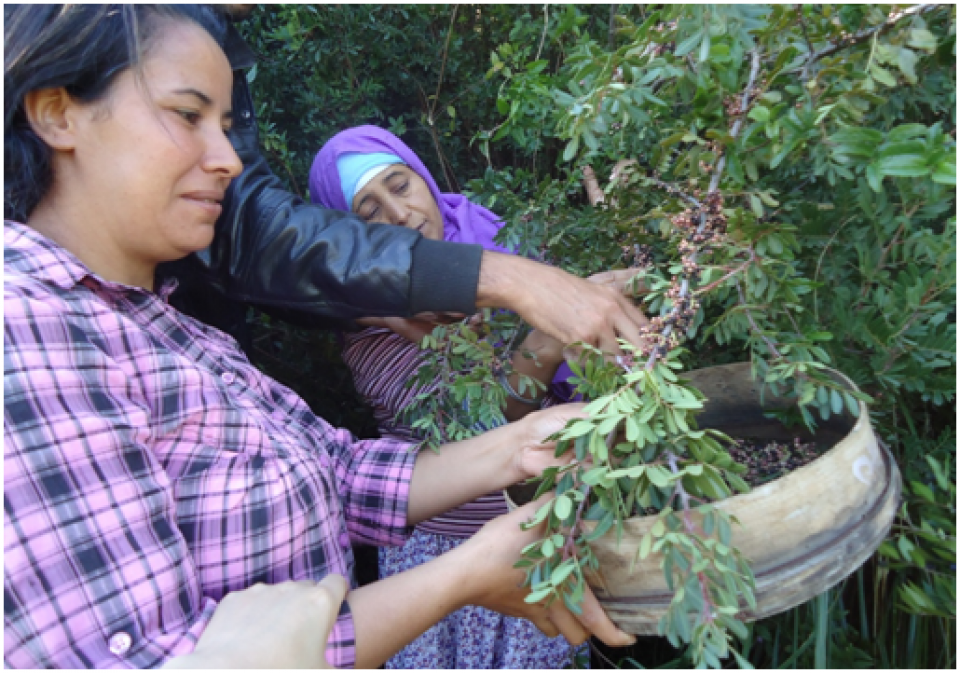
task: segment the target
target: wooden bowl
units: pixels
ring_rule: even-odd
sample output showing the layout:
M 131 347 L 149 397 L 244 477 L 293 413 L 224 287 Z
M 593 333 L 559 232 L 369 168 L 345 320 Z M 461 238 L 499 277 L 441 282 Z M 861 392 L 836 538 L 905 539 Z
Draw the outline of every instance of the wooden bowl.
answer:
M 732 542 L 750 562 L 756 577 L 756 610 L 744 605 L 740 617 L 748 622 L 782 612 L 813 598 L 851 574 L 870 557 L 888 533 L 900 500 L 901 482 L 899 471 L 888 450 L 879 444 L 871 426 L 867 408 L 861 403 L 858 419 L 846 412 L 823 423 L 814 435 L 785 429 L 778 421 L 765 418 L 763 411 L 785 403 L 769 397 L 761 404 L 758 385 L 751 378 L 749 363 L 741 363 L 692 371 L 682 375 L 707 396 L 705 407 L 697 418 L 700 428 L 715 428 L 735 437 L 787 440 L 797 436 L 829 450 L 814 461 L 746 494 L 731 497 L 716 504 L 742 523 L 733 527 Z M 665 613 L 673 596 L 665 584 L 660 555 L 652 552 L 644 561 L 635 560 L 640 540 L 656 521 L 654 515 L 627 519 L 619 544 L 613 530 L 591 544 L 600 564 L 599 572 L 589 582 L 612 620 L 623 630 L 637 635 L 657 635 L 659 620 Z M 856 386 L 841 374 L 833 372 L 836 379 L 853 390 Z M 587 531 L 596 524 L 585 521 Z

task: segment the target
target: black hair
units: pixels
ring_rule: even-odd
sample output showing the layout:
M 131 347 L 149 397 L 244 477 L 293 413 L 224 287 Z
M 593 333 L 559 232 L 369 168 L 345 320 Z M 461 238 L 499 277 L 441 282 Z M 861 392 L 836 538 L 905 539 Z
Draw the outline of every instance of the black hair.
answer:
M 73 99 L 92 104 L 105 98 L 117 76 L 129 68 L 138 70 L 164 18 L 190 21 L 204 28 L 223 49 L 227 26 L 224 16 L 208 5 L 65 5 L 22 4 L 4 6 L 4 167 L 4 218 L 24 222 L 52 185 L 51 150 L 29 125 L 24 107 L 25 96 L 32 90 L 63 87 Z

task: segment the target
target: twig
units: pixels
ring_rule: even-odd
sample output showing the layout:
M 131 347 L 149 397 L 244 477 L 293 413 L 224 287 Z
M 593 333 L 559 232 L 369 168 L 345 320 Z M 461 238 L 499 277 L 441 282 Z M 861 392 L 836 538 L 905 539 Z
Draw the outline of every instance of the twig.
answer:
M 808 33 L 806 23 L 803 16 L 803 5 L 799 3 L 796 7 L 798 18 L 806 44 L 807 44 L 809 54 L 813 54 L 815 50 Z
M 544 26 L 538 48 L 536 56 L 535 61 L 539 60 L 545 40 L 546 35 L 548 30 L 549 20 L 549 12 L 548 5 L 544 4 L 543 8 L 544 16 Z
M 616 43 L 616 15 L 619 5 L 617 4 L 611 4 L 610 9 L 608 33 L 608 50 L 614 50 Z
M 697 289 L 693 294 L 699 294 L 707 292 L 718 286 L 733 276 L 738 274 L 746 269 L 752 262 L 756 260 L 756 254 L 751 246 L 748 250 L 750 254 L 750 258 L 744 262 L 741 266 L 728 273 L 718 280 Z
M 437 104 L 439 100 L 440 91 L 443 80 L 446 62 L 448 55 L 448 51 L 451 38 L 458 9 L 458 5 L 454 4 L 452 9 L 450 25 L 442 57 L 441 68 L 440 74 L 438 79 L 437 90 L 430 111 L 430 122 L 432 127 Z
M 780 359 L 783 357 L 771 340 L 762 332 L 754 320 L 749 310 L 745 308 L 745 309 L 744 312 L 754 331 L 763 339 L 771 353 L 775 358 Z M 741 303 L 745 307 L 747 303 L 741 286 L 738 281 L 736 285 Z
M 814 314 L 815 318 L 819 323 L 819 319 L 817 293 L 816 283 L 820 272 L 822 262 L 827 251 L 837 237 L 845 226 L 847 224 L 855 218 L 851 216 L 842 223 L 825 246 L 818 260 L 815 273 L 813 280 L 814 288 Z
M 813 53 L 803 65 L 786 72 L 792 72 L 801 71 L 801 80 L 806 81 L 808 77 L 810 67 L 818 61 L 837 52 L 871 38 L 876 34 L 885 32 L 893 27 L 903 19 L 923 13 L 941 6 L 934 4 L 927 4 L 923 5 L 916 5 L 895 14 L 891 14 L 884 23 L 842 39 L 837 43 Z

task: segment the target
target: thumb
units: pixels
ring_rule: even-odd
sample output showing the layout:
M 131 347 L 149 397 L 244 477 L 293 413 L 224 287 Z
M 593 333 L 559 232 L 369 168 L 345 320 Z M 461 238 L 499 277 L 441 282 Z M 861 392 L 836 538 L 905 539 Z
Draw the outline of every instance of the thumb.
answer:
M 318 593 L 324 599 L 339 605 L 344 599 L 349 588 L 347 581 L 344 577 L 338 574 L 327 574 L 316 586 Z

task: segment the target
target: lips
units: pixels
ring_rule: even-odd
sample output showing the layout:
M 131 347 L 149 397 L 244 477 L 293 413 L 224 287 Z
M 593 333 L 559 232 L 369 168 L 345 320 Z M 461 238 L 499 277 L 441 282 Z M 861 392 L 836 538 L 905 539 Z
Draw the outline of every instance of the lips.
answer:
M 224 193 L 217 191 L 199 191 L 183 195 L 183 198 L 203 211 L 215 219 L 219 217 L 222 212 L 222 207 L 221 203 L 224 198 Z

